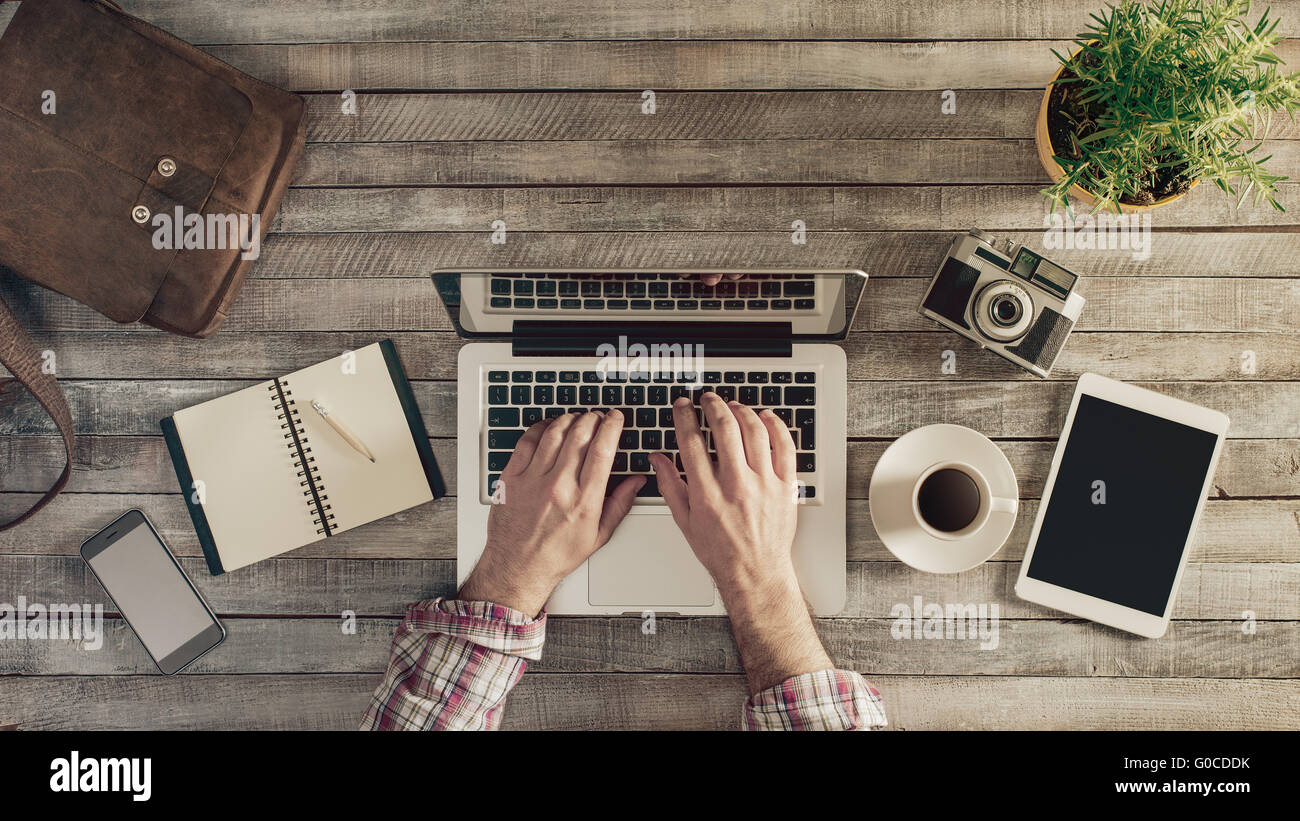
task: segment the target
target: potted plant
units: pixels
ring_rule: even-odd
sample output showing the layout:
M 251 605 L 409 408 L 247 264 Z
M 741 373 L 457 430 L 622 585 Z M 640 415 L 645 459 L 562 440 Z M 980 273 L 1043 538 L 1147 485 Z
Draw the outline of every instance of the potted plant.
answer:
M 1276 198 L 1276 183 L 1286 178 L 1267 173 L 1257 152 L 1274 113 L 1284 110 L 1291 118 L 1300 106 L 1299 73 L 1283 74 L 1273 48 L 1282 39 L 1266 11 L 1252 27 L 1246 20 L 1251 0 L 1123 0 L 1097 15 L 1075 42 L 1077 49 L 1068 57 L 1053 51 L 1061 65 L 1044 94 L 1036 128 L 1037 154 L 1054 184 L 1042 191 L 1052 204 L 1070 209 L 1067 194 L 1093 206 L 1092 210 L 1139 211 L 1172 202 L 1203 180 L 1209 180 L 1241 202 L 1249 195 L 1284 210 Z

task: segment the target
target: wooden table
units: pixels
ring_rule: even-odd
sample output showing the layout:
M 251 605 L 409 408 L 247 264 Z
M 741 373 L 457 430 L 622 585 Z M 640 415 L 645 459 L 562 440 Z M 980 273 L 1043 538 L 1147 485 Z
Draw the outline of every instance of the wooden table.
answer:
M 1058 48 L 1085 24 L 1087 8 L 1069 0 L 998 4 L 961 0 L 866 3 L 846 0 L 384 0 L 122 0 L 125 7 L 255 75 L 309 95 L 309 144 L 294 187 L 225 330 L 201 343 L 108 321 L 70 300 L 4 278 L 0 291 L 53 352 L 81 434 L 70 490 L 29 525 L 0 536 L 0 602 L 104 602 L 76 552 L 81 541 L 128 507 L 144 509 L 227 624 L 229 640 L 183 676 L 162 678 L 120 620 L 98 653 L 57 641 L 0 641 L 0 722 L 28 728 L 352 728 L 380 675 L 403 603 L 454 591 L 454 497 L 216 579 L 207 575 L 157 424 L 170 412 L 390 335 L 404 358 L 453 495 L 456 339 L 427 276 L 434 267 L 578 264 L 590 266 L 861 266 L 873 276 L 847 348 L 850 368 L 848 609 L 818 626 L 836 661 L 867 674 L 885 697 L 892 728 L 1300 728 L 1300 378 L 1300 190 L 1283 185 L 1287 213 L 1233 205 L 1209 184 L 1155 215 L 1154 254 L 1140 263 L 1124 252 L 1062 251 L 1056 257 L 1082 273 L 1087 306 L 1050 379 L 1041 381 L 921 319 L 914 309 L 953 232 L 975 225 L 1042 248 L 1044 178 L 1032 142 L 1034 115 Z M 1167 636 L 1147 641 L 1020 601 L 1011 590 L 1075 378 L 1088 369 L 1227 411 L 1233 423 Z M 511 696 L 505 725 L 514 728 L 735 728 L 746 688 L 725 619 L 661 619 L 653 636 L 630 618 L 554 618 L 545 654 Z M 1023 489 L 1023 512 L 1011 540 L 992 562 L 957 576 L 922 575 L 892 559 L 872 530 L 865 494 L 875 462 L 893 438 L 934 421 L 969 425 L 996 439 L 1010 458 Z M 59 468 L 52 430 L 30 400 L 0 397 L 0 513 L 21 508 Z M 891 638 L 891 609 L 916 597 L 939 603 L 998 603 L 1000 645 Z M 1300 178 L 1300 124 L 1275 127 L 1273 169 Z M 1300 38 L 1300 0 L 1273 2 L 1288 34 Z M 342 89 L 355 90 L 357 114 L 341 114 Z M 507 244 L 490 243 L 493 220 L 507 222 Z M 957 374 L 940 373 L 943 350 L 957 352 Z M 807 223 L 807 245 L 791 243 L 792 221 Z M 955 88 L 956 114 L 942 114 L 943 90 Z M 355 636 L 339 629 L 344 611 L 357 614 Z M 1287 41 L 1282 55 L 1300 64 L 1300 40 Z M 1243 351 L 1255 351 L 1256 372 L 1242 373 Z M 655 91 L 655 114 L 642 114 L 645 89 Z

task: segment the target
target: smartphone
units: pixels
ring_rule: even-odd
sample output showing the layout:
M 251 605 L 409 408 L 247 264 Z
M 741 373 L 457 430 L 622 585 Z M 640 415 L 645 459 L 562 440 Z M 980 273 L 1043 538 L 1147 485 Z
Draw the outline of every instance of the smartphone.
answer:
M 225 640 L 225 630 L 207 603 L 190 581 L 142 511 L 132 508 L 82 545 L 81 556 L 160 670 L 167 675 L 173 675 Z

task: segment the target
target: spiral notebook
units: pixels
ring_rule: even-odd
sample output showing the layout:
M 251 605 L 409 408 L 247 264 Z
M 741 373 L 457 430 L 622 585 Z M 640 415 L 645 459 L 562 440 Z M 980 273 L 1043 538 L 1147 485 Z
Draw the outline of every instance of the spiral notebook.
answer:
M 446 495 L 418 407 L 391 340 L 385 340 L 304 369 L 180 411 L 160 422 L 176 472 L 211 573 L 215 576 L 292 550 Z M 359 438 L 375 457 L 373 463 L 355 449 L 311 407 L 315 399 Z

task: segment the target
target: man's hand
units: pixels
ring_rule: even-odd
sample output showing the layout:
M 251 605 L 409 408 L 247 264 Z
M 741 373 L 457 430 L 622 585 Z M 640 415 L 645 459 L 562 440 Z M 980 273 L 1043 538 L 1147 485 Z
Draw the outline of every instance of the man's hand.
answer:
M 833 667 L 817 637 L 796 579 L 792 558 L 792 546 L 797 523 L 795 447 L 786 426 L 770 409 L 759 414 L 735 401 L 729 405 L 711 391 L 702 395 L 701 405 L 712 432 L 717 458 L 716 467 L 709 457 L 692 402 L 683 396 L 674 405 L 675 430 L 687 480 L 683 482 L 670 458 L 659 453 L 651 457 L 661 491 L 693 551 L 714 578 L 732 621 L 733 632 L 753 694 L 797 675 Z
M 791 554 L 797 519 L 795 447 L 783 422 L 770 409 L 757 414 L 750 408 L 734 402 L 729 405 L 713 392 L 704 392 L 700 403 L 712 431 L 717 457 L 716 467 L 711 463 L 692 403 L 683 396 L 674 405 L 674 421 L 682 460 L 688 479 L 684 484 L 669 457 L 655 453 L 651 458 L 664 497 L 694 552 L 723 590 L 794 576 Z
M 633 476 L 623 481 L 607 499 L 605 493 L 624 420 L 620 412 L 571 414 L 533 424 L 519 441 L 501 477 L 506 502 L 493 506 L 489 517 L 487 542 L 483 555 L 458 594 L 459 599 L 500 603 L 534 617 L 540 612 L 555 586 L 605 543 L 628 512 L 645 478 Z

